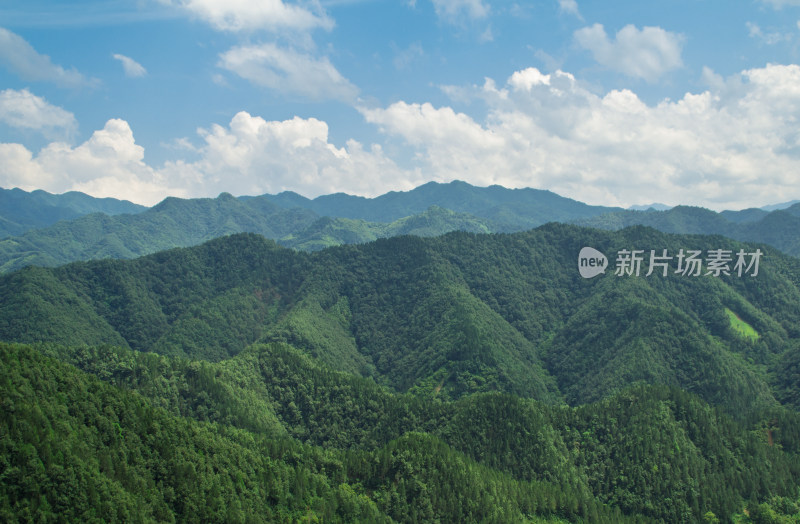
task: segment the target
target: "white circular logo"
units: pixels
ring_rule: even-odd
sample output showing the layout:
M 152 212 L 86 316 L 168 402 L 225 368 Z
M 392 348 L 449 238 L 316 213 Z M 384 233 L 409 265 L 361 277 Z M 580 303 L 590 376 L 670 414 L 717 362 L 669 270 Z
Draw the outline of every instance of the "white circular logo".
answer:
M 602 273 L 604 273 L 608 265 L 607 257 L 599 251 L 590 247 L 585 247 L 580 250 L 578 261 L 578 268 L 581 276 L 586 279 L 592 278 Z

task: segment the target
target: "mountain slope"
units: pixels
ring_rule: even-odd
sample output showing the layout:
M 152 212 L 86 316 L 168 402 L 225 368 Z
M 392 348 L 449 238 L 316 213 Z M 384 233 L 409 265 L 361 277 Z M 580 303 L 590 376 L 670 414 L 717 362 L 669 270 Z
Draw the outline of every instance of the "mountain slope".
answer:
M 669 233 L 720 234 L 741 240 L 765 242 L 793 255 L 800 255 L 800 204 L 778 211 L 750 210 L 716 213 L 706 209 L 681 206 L 665 211 L 626 211 L 587 205 L 544 191 L 529 189 L 506 189 L 499 186 L 480 188 L 461 182 L 447 184 L 429 183 L 408 192 L 393 192 L 371 199 L 342 194 L 328 195 L 310 200 L 293 193 L 234 198 L 225 193 L 214 199 L 167 199 L 155 207 L 134 215 L 92 214 L 0 240 L 0 273 L 30 265 L 55 266 L 77 260 L 112 258 L 132 258 L 170 248 L 191 246 L 222 235 L 243 232 L 256 232 L 285 246 L 307 251 L 314 251 L 337 245 L 369 242 L 381 238 L 403 235 L 434 236 L 456 230 L 481 233 L 522 231 L 551 221 L 572 222 L 588 226 L 614 230 L 635 225 L 646 225 Z
M 213 199 L 187 199 L 168 198 L 152 208 L 138 214 L 113 216 L 95 213 L 40 229 L 31 230 L 20 236 L 0 240 L 0 272 L 7 272 L 31 265 L 52 267 L 74 261 L 108 258 L 127 259 L 176 247 L 186 247 L 232 233 L 253 232 L 278 241 L 283 245 L 311 251 L 345 243 L 362 243 L 385 237 L 406 234 L 433 236 L 456 230 L 488 232 L 491 226 L 487 221 L 434 206 L 418 214 L 386 224 L 339 218 L 320 217 L 312 211 L 300 208 L 284 209 L 263 198 L 235 199 L 227 193 Z
M 683 206 L 678 206 L 666 211 L 620 211 L 574 221 L 578 225 L 614 230 L 637 225 L 644 225 L 669 233 L 692 234 L 718 234 L 742 241 L 761 242 L 771 245 L 790 255 L 800 256 L 800 204 L 795 204 L 789 208 L 768 212 L 756 209 L 735 212 L 725 211 L 718 213 L 702 208 Z
M 429 433 L 408 432 L 373 449 L 350 452 L 341 449 L 312 447 L 287 438 L 273 439 L 259 433 L 171 414 L 130 389 L 114 387 L 69 365 L 44 356 L 28 347 L 0 343 L 0 390 L 5 408 L 0 415 L 4 430 L 0 446 L 3 474 L 0 478 L 0 516 L 4 521 L 99 520 L 106 522 L 155 521 L 250 522 L 300 521 L 351 522 L 557 522 L 590 516 L 597 522 L 631 522 L 636 521 L 600 503 L 588 492 L 569 485 L 520 480 L 468 458 Z M 185 378 L 192 382 L 214 376 L 190 364 Z
M 109 198 L 95 198 L 79 192 L 72 192 L 56 195 L 40 190 L 29 192 L 18 189 L 0 189 L 0 238 L 20 235 L 29 229 L 46 227 L 62 220 L 68 220 L 92 213 L 103 213 L 108 215 L 133 214 L 143 211 L 145 207 L 126 201 Z
M 8 238 L 0 241 L 0 271 L 10 271 L 29 265 L 54 266 L 77 260 L 112 258 L 131 258 L 167 249 L 194 245 L 227 234 L 243 232 L 257 232 L 271 238 L 278 238 L 298 229 L 303 229 L 319 218 L 312 213 L 300 210 L 285 210 L 261 200 L 251 200 L 246 204 L 226 193 L 215 199 L 179 199 L 170 197 L 140 214 L 112 216 L 94 214 L 56 224 L 48 228 L 30 231 L 19 237 Z
M 135 259 L 79 262 L 56 268 L 28 268 L 0 277 L 0 339 L 32 345 L 0 343 L 0 393 L 4 433 L 0 443 L 0 519 L 50 519 L 55 512 L 76 519 L 241 521 L 319 519 L 327 521 L 579 521 L 701 521 L 709 511 L 725 521 L 746 509 L 753 513 L 793 502 L 800 479 L 796 377 L 800 334 L 800 261 L 765 246 L 748 245 L 718 236 L 674 235 L 639 226 L 614 232 L 550 223 L 524 233 L 487 235 L 460 232 L 432 238 L 403 236 L 309 253 L 284 248 L 258 234 L 236 234 Z M 763 252 L 758 275 L 615 275 L 613 268 L 622 250 L 741 250 Z M 611 264 L 605 275 L 585 280 L 578 273 L 578 253 L 588 245 L 606 254 Z
M 647 521 L 698 521 L 709 510 L 724 519 L 740 511 L 747 499 L 756 502 L 791 495 L 800 475 L 796 437 L 800 432 L 800 416 L 781 410 L 765 412 L 751 425 L 739 423 L 677 388 L 633 387 L 597 403 L 574 408 L 550 406 L 508 395 L 484 394 L 452 402 L 428 402 L 412 396 L 391 394 L 369 380 L 335 372 L 291 348 L 279 345 L 253 346 L 235 358 L 215 364 L 174 359 L 110 347 L 74 348 L 37 344 L 37 350 L 83 370 L 40 356 L 30 348 L 0 343 L 0 392 L 14 404 L 2 414 L 10 438 L 3 440 L 4 455 L 20 466 L 0 479 L 0 498 L 19 512 L 29 500 L 22 490 L 33 489 L 65 515 L 95 507 L 109 521 L 143 513 L 216 521 L 236 519 L 231 507 L 250 515 L 261 503 L 260 519 L 302 512 L 324 516 L 327 521 L 379 520 L 382 513 L 401 523 L 427 520 L 507 522 L 542 521 L 552 518 L 593 522 L 623 522 L 639 514 Z M 94 495 L 80 499 L 68 494 L 87 492 L 86 481 L 112 505 L 103 505 Z M 62 464 L 75 472 L 77 479 L 60 475 Z M 40 433 L 24 431 L 33 420 Z M 51 509 L 40 502 L 31 512 Z M 229 482 L 237 477 L 246 489 Z M 5 517 L 13 510 L 0 504 Z
M 678 249 L 755 249 L 720 237 L 676 237 L 640 227 L 613 233 L 552 224 L 530 232 L 507 235 L 451 234 L 436 238 L 400 237 L 306 254 L 288 250 L 255 235 L 234 235 L 188 249 L 173 250 L 131 261 L 77 263 L 54 269 L 28 269 L 0 278 L 0 339 L 23 342 L 112 343 L 143 351 L 218 360 L 238 353 L 246 345 L 260 340 L 289 342 L 336 369 L 370 377 L 396 391 L 453 399 L 484 391 L 502 391 L 551 402 L 581 403 L 600 399 L 635 381 L 679 386 L 731 411 L 743 413 L 778 404 L 767 372 L 800 336 L 800 262 L 763 246 L 765 256 L 758 276 L 616 276 L 612 274 L 586 281 L 577 274 L 576 257 L 582 246 L 591 245 L 609 254 L 630 247 Z M 743 337 L 732 323 L 729 311 L 757 333 L 757 338 Z
M 495 231 L 517 231 L 538 226 L 551 221 L 567 221 L 613 211 L 614 208 L 587 205 L 555 194 L 549 191 L 533 189 L 508 189 L 500 186 L 476 187 L 461 181 L 454 181 L 446 184 L 430 182 L 406 192 L 390 192 L 374 198 L 366 198 L 339 193 L 321 196 L 311 200 L 291 192 L 262 196 L 283 207 L 298 207 L 309 209 L 322 216 L 338 217 L 379 222 L 391 222 L 398 219 L 423 212 L 431 206 L 437 206 L 461 213 L 466 213 L 495 222 L 500 228 Z

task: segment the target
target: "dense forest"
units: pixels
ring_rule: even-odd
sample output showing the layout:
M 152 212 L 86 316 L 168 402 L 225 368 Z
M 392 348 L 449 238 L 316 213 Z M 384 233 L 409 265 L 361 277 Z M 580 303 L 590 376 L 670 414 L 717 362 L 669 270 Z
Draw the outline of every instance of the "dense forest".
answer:
M 261 233 L 224 236 L 192 248 L 173 249 L 130 261 L 107 259 L 52 268 L 30 267 L 0 277 L 0 325 L 3 414 L 0 507 L 4 520 L 199 521 L 463 522 L 582 521 L 779 521 L 800 518 L 798 438 L 800 434 L 800 262 L 766 245 L 753 246 L 722 237 L 670 235 L 639 226 L 614 232 L 554 224 L 515 234 L 478 234 L 507 227 L 520 193 L 502 194 L 504 208 L 494 210 L 493 222 L 435 206 L 412 217 L 401 193 L 354 204 L 343 195 L 309 201 L 290 193 L 268 198 L 169 199 L 148 211 L 117 215 L 91 214 L 93 202 L 74 196 L 65 201 L 85 216 L 3 241 L 25 255 L 6 268 L 95 256 L 121 258 L 246 230 Z M 614 254 L 624 250 L 764 252 L 758 274 L 679 275 L 614 275 Z M 450 191 L 451 208 L 460 202 L 489 214 L 499 195 L 457 184 L 420 187 L 421 194 Z M 661 229 L 708 230 L 688 225 L 724 219 L 687 210 L 639 214 Z M 586 281 L 577 272 L 577 252 L 591 245 L 611 258 L 608 274 Z M 570 210 L 613 230 L 629 217 L 575 205 Z M 776 214 L 724 217 L 748 228 Z M 324 218 L 316 213 L 337 213 L 337 208 L 362 210 L 352 217 Z M 52 195 L 38 194 L 43 206 L 55 204 Z M 365 219 L 390 217 L 395 222 L 380 224 Z M 120 213 L 125 203 L 103 202 Z M 317 251 L 342 241 L 351 245 Z M 62 255 L 47 259 L 54 245 Z M 536 193 L 543 202 L 559 197 Z
M 777 522 L 800 518 L 800 389 L 800 261 L 767 246 L 744 244 L 722 237 L 670 235 L 640 226 L 613 232 L 552 223 L 524 233 L 490 235 L 459 232 L 431 238 L 403 236 L 309 253 L 287 249 L 257 234 L 237 234 L 132 260 L 78 262 L 56 268 L 29 267 L 0 277 L 0 324 L 3 420 L 0 436 L 0 510 L 5 520 L 199 521 L 530 522 L 548 521 Z M 757 274 L 699 274 L 614 274 L 615 254 L 625 249 L 763 252 Z M 586 245 L 609 255 L 611 268 L 596 279 L 581 279 L 576 255 Z
M 86 519 L 232 522 L 243 521 L 351 521 L 533 522 L 557 520 L 599 522 L 690 521 L 751 511 L 768 514 L 796 509 L 796 483 L 800 465 L 796 455 L 800 418 L 789 410 L 775 409 L 747 422 L 738 422 L 689 393 L 664 386 L 633 386 L 594 404 L 571 408 L 499 393 L 475 394 L 455 402 L 388 392 L 370 380 L 330 370 L 292 347 L 274 344 L 252 346 L 236 357 L 219 363 L 199 362 L 107 346 L 1 345 L 3 403 L 3 475 L 1 512 L 6 520 Z
M 614 230 L 635 225 L 644 225 L 669 233 L 692 234 L 717 234 L 744 241 L 762 242 L 774 246 L 786 253 L 800 257 L 800 203 L 796 203 L 787 208 L 774 210 L 770 212 L 760 209 L 750 209 L 738 211 L 724 211 L 719 214 L 704 208 L 680 206 L 664 211 L 617 211 L 582 219 L 574 220 L 576 224 Z

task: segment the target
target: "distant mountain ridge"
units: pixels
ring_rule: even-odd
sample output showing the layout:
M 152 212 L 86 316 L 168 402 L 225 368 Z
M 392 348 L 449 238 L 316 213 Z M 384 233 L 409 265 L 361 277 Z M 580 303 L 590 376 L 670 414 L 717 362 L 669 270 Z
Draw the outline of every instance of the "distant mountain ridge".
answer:
M 52 194 L 42 190 L 27 192 L 18 188 L 8 189 L 0 189 L 0 238 L 19 235 L 30 229 L 45 227 L 62 220 L 68 220 L 92 213 L 103 213 L 107 215 L 134 214 L 143 211 L 146 207 L 127 201 L 110 198 L 98 198 L 82 193 L 73 191 L 62 194 Z
M 309 251 L 342 244 L 362 243 L 398 235 L 437 236 L 453 230 L 487 233 L 527 230 L 550 221 L 571 221 L 619 209 L 587 205 L 546 191 L 506 189 L 499 186 L 480 188 L 459 181 L 447 184 L 429 183 L 411 191 L 390 193 L 374 199 L 337 194 L 310 200 L 293 193 L 236 198 L 225 192 L 215 199 L 184 199 L 169 197 L 155 206 L 136 214 L 110 216 L 95 213 L 0 240 L 0 272 L 7 272 L 29 265 L 54 266 L 77 260 L 109 258 L 131 258 L 175 247 L 188 247 L 223 235 L 246 232 L 257 233 L 288 247 Z
M 776 204 L 764 206 L 760 208 L 768 212 L 778 210 L 785 209 L 790 207 L 800 202 L 800 200 L 792 200 L 792 201 Z
M 133 258 L 165 249 L 191 246 L 223 235 L 245 232 L 257 233 L 297 250 L 313 251 L 340 244 L 356 244 L 399 235 L 436 236 L 455 230 L 479 233 L 507 233 L 527 230 L 552 221 L 613 230 L 644 224 L 664 232 L 690 234 L 720 234 L 737 240 L 765 242 L 793 256 L 800 256 L 800 202 L 774 212 L 761 209 L 716 212 L 700 207 L 680 206 L 660 211 L 651 207 L 644 211 L 589 205 L 544 190 L 504 188 L 500 186 L 478 187 L 457 180 L 446 184 L 431 182 L 406 192 L 390 192 L 372 199 L 340 193 L 309 199 L 293 192 L 237 197 L 224 193 L 216 198 L 180 199 L 173 196 L 150 208 L 111 199 L 97 199 L 78 193 L 55 195 L 39 191 L 4 190 L 0 196 L 13 204 L 3 207 L 0 230 L 25 232 L 0 240 L 0 272 L 9 272 L 28 265 L 57 266 L 71 261 L 106 258 Z
M 501 229 L 516 231 L 533 228 L 548 222 L 557 221 L 562 222 L 619 210 L 622 208 L 589 205 L 556 194 L 550 191 L 529 188 L 510 189 L 497 185 L 486 187 L 477 187 L 461 181 L 455 181 L 448 183 L 429 182 L 407 192 L 390 192 L 374 198 L 368 198 L 340 193 L 320 196 L 312 200 L 292 192 L 286 192 L 275 195 L 262 195 L 266 199 L 284 207 L 298 207 L 309 209 L 322 216 L 326 216 L 365 220 L 375 222 L 389 222 L 420 213 L 434 205 L 460 213 L 465 213 L 492 221 Z
M 616 230 L 635 225 L 645 225 L 669 233 L 692 234 L 717 234 L 738 240 L 767 243 L 790 255 L 800 256 L 800 202 L 787 208 L 769 212 L 758 209 L 748 209 L 736 212 L 726 211 L 719 213 L 703 208 L 686 206 L 678 206 L 665 211 L 637 211 L 625 210 L 574 221 L 576 224 L 604 229 Z

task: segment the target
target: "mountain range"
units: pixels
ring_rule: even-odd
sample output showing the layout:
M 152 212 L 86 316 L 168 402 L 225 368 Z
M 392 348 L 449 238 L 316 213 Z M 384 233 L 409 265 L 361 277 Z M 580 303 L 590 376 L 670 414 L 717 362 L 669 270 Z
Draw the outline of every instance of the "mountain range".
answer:
M 297 517 L 303 510 L 336 521 L 389 518 L 398 521 L 544 521 L 555 519 L 620 522 L 627 518 L 672 522 L 738 514 L 777 510 L 792 502 L 800 476 L 797 368 L 800 355 L 800 261 L 765 245 L 755 246 L 720 237 L 670 235 L 639 226 L 615 232 L 550 223 L 528 232 L 492 235 L 457 232 L 431 238 L 403 236 L 309 253 L 285 248 L 257 234 L 233 234 L 189 248 L 172 249 L 136 259 L 78 262 L 56 268 L 31 267 L 0 277 L 0 340 L 16 343 L 3 345 L 4 398 L 15 399 L 5 414 L 14 430 L 6 452 L 15 458 L 31 448 L 46 466 L 38 473 L 25 461 L 18 470 L 57 504 L 56 487 L 100 486 L 130 514 L 187 516 L 222 521 L 234 499 L 248 516 L 259 503 Z M 587 280 L 578 275 L 578 251 L 587 244 L 609 254 L 627 249 L 764 251 L 758 275 L 680 275 L 603 275 Z M 71 434 L 83 432 L 99 460 L 86 462 Z M 71 480 L 57 476 L 66 459 L 83 475 Z M 41 420 L 46 433 L 26 433 L 24 421 Z M 251 464 L 266 477 L 257 481 L 243 464 Z M 200 451 L 228 464 L 212 467 Z M 220 504 L 207 501 L 214 484 Z M 272 465 L 242 456 L 271 457 Z M 256 491 L 236 488 L 237 477 Z
M 27 192 L 17 188 L 5 189 L 0 188 L 0 238 L 20 235 L 30 229 L 45 227 L 60 221 L 73 219 L 91 213 L 102 213 L 110 215 L 142 212 L 146 207 L 129 202 L 110 198 L 97 198 L 75 191 L 59 194 L 53 194 L 40 190 Z
M 591 207 L 547 192 L 437 183 L 371 200 L 337 194 L 310 200 L 291 193 L 236 198 L 225 193 L 214 199 L 166 199 L 155 207 L 112 215 L 101 209 L 0 241 L 6 262 L 0 280 L 0 513 L 2 521 L 412 522 L 791 522 L 800 516 L 800 259 L 787 253 L 796 247 L 798 208 L 717 213 L 693 207 L 643 211 Z M 585 247 L 608 260 L 591 279 L 581 274 L 580 254 Z M 692 252 L 701 264 L 688 271 Z
M 18 190 L 6 190 L 5 195 L 14 195 L 19 203 L 26 194 L 30 210 L 36 209 L 39 201 L 62 202 L 58 208 L 63 215 L 83 213 L 78 217 L 39 227 L 17 211 L 23 204 L 8 207 L 3 219 L 10 223 L 15 220 L 25 232 L 0 239 L 0 272 L 7 272 L 29 265 L 54 266 L 77 260 L 108 258 L 132 258 L 165 249 L 195 245 L 222 235 L 241 232 L 258 233 L 287 247 L 311 252 L 335 245 L 363 243 L 377 239 L 401 235 L 436 236 L 455 230 L 473 232 L 509 232 L 522 231 L 550 222 L 564 222 L 605 229 L 618 229 L 632 225 L 647 225 L 665 232 L 701 234 L 719 234 L 740 240 L 764 242 L 794 256 L 800 255 L 800 204 L 771 212 L 761 209 L 715 212 L 701 208 L 681 206 L 662 211 L 637 211 L 588 205 L 541 190 L 527 189 L 507 189 L 497 186 L 482 188 L 456 181 L 448 184 L 429 183 L 407 192 L 393 192 L 371 199 L 343 194 L 325 195 L 312 200 L 290 192 L 273 195 L 235 198 L 224 193 L 215 199 L 180 199 L 171 197 L 151 208 L 142 208 L 124 202 L 73 195 L 49 195 L 43 192 L 25 193 Z M 36 216 L 53 222 L 60 213 L 30 212 Z M 77 200 L 82 206 L 70 203 Z

